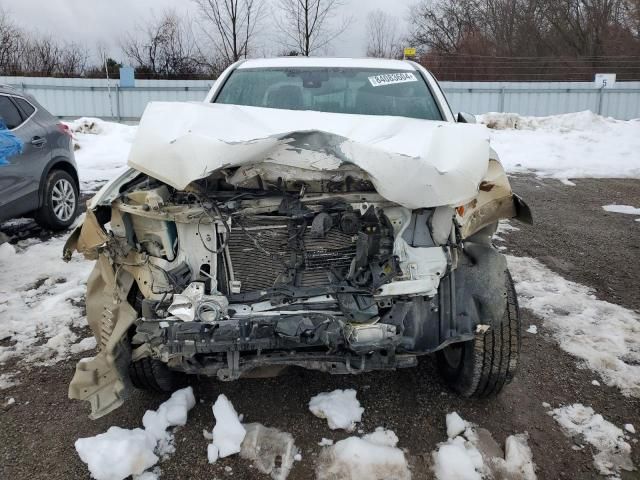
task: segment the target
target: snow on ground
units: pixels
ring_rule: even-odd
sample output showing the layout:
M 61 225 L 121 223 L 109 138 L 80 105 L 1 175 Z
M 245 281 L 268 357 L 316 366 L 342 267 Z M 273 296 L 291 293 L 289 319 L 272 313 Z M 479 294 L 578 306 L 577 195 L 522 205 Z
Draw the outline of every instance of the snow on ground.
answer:
M 640 215 L 640 208 L 636 208 L 632 206 L 626 205 L 618 205 L 615 204 L 611 205 L 606 205 L 601 207 L 606 211 L 617 213 L 636 215 Z
M 19 242 L 14 246 L 7 243 L 0 245 L 0 338 L 9 340 L 0 349 L 0 365 L 13 358 L 20 358 L 25 361 L 40 361 L 49 365 L 67 357 L 69 353 L 75 353 L 95 347 L 95 342 L 85 339 L 76 344 L 78 337 L 74 330 L 87 326 L 80 303 L 85 295 L 86 280 L 94 263 L 76 255 L 69 263 L 64 263 L 61 258 L 65 238 L 53 238 L 45 242 L 27 240 Z
M 640 120 L 623 121 L 599 116 L 589 111 L 543 117 L 528 117 L 510 113 L 489 113 L 478 116 L 478 120 L 491 128 L 491 143 L 508 172 L 521 172 L 534 171 L 541 176 L 563 179 L 588 177 L 595 178 L 621 178 L 625 177 L 640 178 Z
M 137 126 L 126 125 L 113 122 L 108 122 L 95 118 L 83 118 L 66 122 L 72 131 L 76 147 L 75 156 L 78 167 L 82 191 L 93 191 L 107 181 L 115 177 L 125 170 L 129 151 L 137 130 Z
M 364 410 L 360 405 L 356 397 L 356 391 L 352 389 L 348 389 L 342 390 L 338 389 L 331 392 L 324 392 L 312 397 L 309 403 L 309 410 L 317 417 L 322 418 L 326 418 L 330 429 L 343 429 L 350 432 L 355 429 L 355 424 L 361 421 Z
M 158 472 L 144 472 L 156 464 L 161 457 L 166 457 L 175 450 L 173 446 L 173 433 L 167 428 L 186 425 L 189 410 L 195 405 L 195 398 L 191 386 L 174 392 L 157 410 L 147 410 L 143 417 L 144 428 L 126 429 L 115 426 L 110 427 L 107 432 L 91 437 L 78 439 L 75 443 L 75 447 L 82 461 L 86 463 L 93 478 L 97 480 L 122 480 L 132 475 L 139 480 L 151 480 L 158 477 Z
M 616 213 L 635 215 L 640 215 L 640 209 L 632 206 L 626 205 L 619 205 L 613 204 L 611 205 L 606 205 L 602 207 L 605 211 Z M 640 222 L 640 217 L 635 219 L 636 222 Z
M 373 432 L 360 437 L 353 436 L 337 442 L 333 446 L 324 447 L 319 457 L 316 473 L 316 480 L 353 479 L 384 480 L 388 479 L 401 480 L 409 480 L 411 476 L 404 452 L 396 446 L 398 442 L 398 438 L 393 431 L 379 427 Z
M 591 445 L 598 452 L 593 455 L 595 465 L 599 473 L 603 475 L 613 475 L 618 476 L 621 470 L 631 471 L 635 469 L 630 457 L 631 447 L 624 439 L 624 430 L 605 420 L 600 414 L 596 414 L 593 409 L 578 403 L 558 408 L 549 412 L 567 434 Z
M 446 442 L 442 442 L 432 454 L 433 460 L 433 469 L 437 480 L 480 480 L 484 478 L 507 478 L 513 480 L 536 480 L 536 475 L 532 454 L 527 441 L 528 437 L 526 433 L 508 436 L 506 440 L 504 455 L 501 448 L 493 438 L 490 432 L 463 420 L 455 411 L 446 415 L 447 434 L 448 438 Z
M 2 373 L 1 375 L 0 373 L 0 390 L 7 389 L 20 384 L 19 380 L 14 380 L 15 374 Z
M 523 257 L 507 256 L 508 264 L 516 285 L 520 306 L 531 310 L 544 320 L 544 327 L 550 330 L 562 349 L 585 361 L 587 366 L 598 373 L 607 385 L 618 387 L 624 395 L 640 397 L 640 316 L 633 311 L 611 303 L 597 299 L 588 287 L 565 279 L 551 270 L 535 259 Z

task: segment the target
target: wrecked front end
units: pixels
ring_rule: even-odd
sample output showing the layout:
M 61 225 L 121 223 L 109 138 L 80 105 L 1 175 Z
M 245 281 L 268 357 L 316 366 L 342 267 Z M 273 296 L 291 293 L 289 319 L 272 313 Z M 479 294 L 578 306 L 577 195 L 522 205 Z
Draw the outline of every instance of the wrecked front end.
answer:
M 97 356 L 80 362 L 70 388 L 70 397 L 91 401 L 93 418 L 104 415 L 121 404 L 129 387 L 128 366 L 145 358 L 160 361 L 173 371 L 212 376 L 225 381 L 248 375 L 273 374 L 290 365 L 340 374 L 415 366 L 419 355 L 433 352 L 452 343 L 472 340 L 476 329 L 504 304 L 504 291 L 489 291 L 482 286 L 505 274 L 505 259 L 488 245 L 488 233 L 499 219 L 518 215 L 506 177 L 488 178 L 483 191 L 456 209 L 450 205 L 413 208 L 385 198 L 378 191 L 371 173 L 346 161 L 329 169 L 301 167 L 261 160 L 215 169 L 181 189 L 133 169 L 103 191 L 101 202 L 94 201 L 81 228 L 69 239 L 66 255 L 75 249 L 98 262 L 88 282 L 87 317 L 101 348 Z M 463 252 L 464 240 L 480 232 L 470 257 Z

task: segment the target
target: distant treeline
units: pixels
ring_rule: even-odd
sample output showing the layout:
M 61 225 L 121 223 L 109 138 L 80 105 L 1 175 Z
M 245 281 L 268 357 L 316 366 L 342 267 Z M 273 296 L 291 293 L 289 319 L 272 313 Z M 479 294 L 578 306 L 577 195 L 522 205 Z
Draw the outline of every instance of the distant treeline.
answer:
M 596 72 L 615 72 L 620 80 L 640 80 L 640 0 L 422 0 L 400 13 L 408 19 L 408 27 L 400 28 L 398 19 L 387 12 L 375 10 L 355 19 L 344 15 L 340 11 L 348 0 L 191 0 L 198 8 L 194 19 L 170 9 L 145 19 L 119 41 L 122 60 L 107 59 L 101 46 L 94 48 L 27 31 L 0 8 L 0 75 L 80 77 L 118 77 L 120 62 L 134 66 L 137 78 L 206 79 L 216 78 L 225 67 L 242 58 L 282 55 L 322 55 L 331 53 L 330 44 L 355 22 L 364 21 L 366 28 L 366 55 L 375 57 L 402 58 L 403 47 L 417 47 L 416 60 L 428 67 L 442 80 L 591 80 Z M 270 26 L 270 36 L 263 35 L 267 22 Z

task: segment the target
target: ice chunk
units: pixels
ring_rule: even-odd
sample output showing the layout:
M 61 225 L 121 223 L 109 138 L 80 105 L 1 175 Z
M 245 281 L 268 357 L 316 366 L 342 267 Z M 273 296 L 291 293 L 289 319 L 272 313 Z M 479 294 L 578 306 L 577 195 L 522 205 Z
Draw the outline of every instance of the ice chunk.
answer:
M 632 424 L 629 423 L 624 425 L 625 430 L 632 434 L 635 434 L 636 432 L 634 427 L 633 424 Z
M 536 480 L 535 467 L 532 455 L 527 443 L 527 434 L 512 435 L 507 438 L 505 447 L 506 456 L 489 431 L 465 421 L 455 412 L 447 415 L 448 441 L 439 444 L 437 450 L 433 452 L 433 469 L 437 480 L 480 480 L 484 478 L 496 478 L 518 480 Z
M 97 480 L 122 480 L 131 475 L 139 475 L 157 463 L 158 458 L 154 453 L 156 442 L 155 438 L 143 429 L 139 428 L 133 429 L 124 429 L 113 425 L 104 433 L 91 437 L 78 439 L 75 443 L 75 447 L 82 461 L 86 463 L 92 476 Z
M 526 331 L 527 332 L 533 334 L 537 334 L 537 326 L 535 325 L 530 325 Z
M 318 480 L 325 480 L 339 478 L 378 480 L 392 479 L 397 480 L 407 480 L 411 478 L 404 452 L 396 446 L 398 440 L 396 435 L 391 431 L 378 428 L 375 432 L 361 437 L 350 437 L 337 442 L 332 446 L 324 448 L 321 452 L 316 472 Z
M 293 466 L 294 462 L 299 455 L 298 450 L 294 443 L 294 439 L 290 433 L 283 432 L 277 429 L 266 427 L 259 423 L 251 423 L 245 425 L 246 435 L 242 444 L 240 453 L 241 457 L 252 461 L 257 469 L 261 472 L 270 475 L 273 480 L 285 480 Z
M 511 478 L 521 480 L 534 480 L 537 478 L 535 472 L 535 466 L 532 453 L 527 441 L 529 435 L 525 434 L 512 435 L 507 438 L 505 444 L 505 459 L 493 459 L 493 470 L 502 471 L 503 475 L 502 478 Z
M 348 389 L 342 390 L 338 389 L 331 392 L 325 392 L 312 397 L 309 403 L 309 409 L 317 417 L 327 419 L 329 428 L 333 430 L 338 429 L 343 429 L 352 432 L 355 428 L 355 424 L 361 421 L 364 410 L 360 405 L 356 397 L 356 391 L 352 389 Z
M 217 453 L 220 458 L 223 458 L 241 451 L 241 446 L 246 434 L 246 430 L 240 422 L 236 411 L 231 403 L 224 394 L 220 394 L 217 399 L 212 408 L 216 423 L 213 429 L 212 436 L 212 443 L 217 449 Z
M 219 452 L 217 447 L 212 443 L 208 445 L 207 450 L 207 455 L 208 461 L 210 464 L 214 464 L 217 460 L 219 456 Z
M 483 466 L 482 457 L 477 449 L 462 437 L 458 437 L 443 445 L 433 454 L 435 477 L 439 480 L 481 480 L 483 476 L 479 472 Z
M 158 453 L 164 456 L 174 451 L 172 434 L 166 430 L 173 426 L 182 426 L 186 424 L 188 412 L 195 404 L 195 398 L 193 392 L 192 387 L 187 387 L 173 393 L 169 400 L 163 403 L 156 411 L 148 410 L 144 414 L 142 422 L 147 432 L 153 436 L 158 443 Z
M 318 442 L 318 445 L 321 446 L 330 446 L 334 444 L 334 442 L 332 439 L 322 438 L 320 442 Z
M 465 431 L 467 425 L 465 421 L 459 416 L 457 412 L 453 412 L 446 415 L 446 419 L 447 433 L 448 438 L 454 438 L 459 435 Z

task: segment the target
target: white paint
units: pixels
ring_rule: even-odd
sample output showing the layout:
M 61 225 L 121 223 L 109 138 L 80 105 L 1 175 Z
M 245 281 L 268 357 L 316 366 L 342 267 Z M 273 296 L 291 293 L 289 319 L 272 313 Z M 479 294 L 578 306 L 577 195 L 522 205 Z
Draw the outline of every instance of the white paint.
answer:
M 478 186 L 488 168 L 489 151 L 488 130 L 483 126 L 394 117 L 283 110 L 219 104 L 154 102 L 149 104 L 142 119 L 128 161 L 129 166 L 148 174 L 180 190 L 196 179 L 204 178 L 220 168 L 258 163 L 268 159 L 272 163 L 319 171 L 332 170 L 347 161 L 367 172 L 379 194 L 389 200 L 411 209 L 447 205 L 455 206 L 470 200 L 477 194 Z M 293 142 L 292 135 L 303 135 L 310 132 L 320 135 L 321 149 Z

